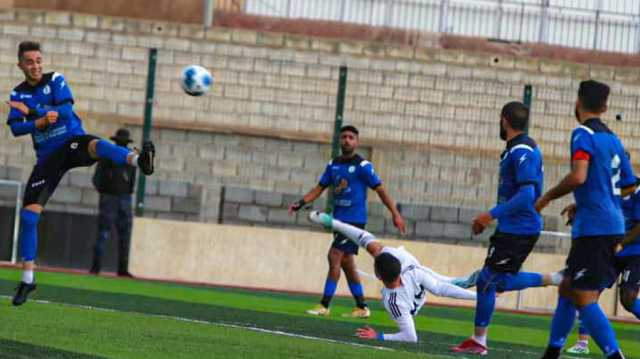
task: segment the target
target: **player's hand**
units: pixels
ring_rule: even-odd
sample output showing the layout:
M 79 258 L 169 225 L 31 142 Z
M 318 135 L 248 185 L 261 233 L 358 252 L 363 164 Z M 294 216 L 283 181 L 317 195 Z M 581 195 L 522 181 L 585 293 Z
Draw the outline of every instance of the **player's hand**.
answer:
M 304 199 L 302 199 L 298 201 L 290 204 L 288 208 L 288 213 L 290 216 L 294 214 L 294 212 L 296 212 L 300 210 L 306 203 L 305 203 Z
M 392 215 L 392 220 L 395 227 L 399 230 L 402 235 L 406 234 L 406 226 L 405 222 L 403 218 L 399 213 L 396 213 Z
M 377 337 L 378 333 L 372 328 L 368 326 L 364 326 L 366 327 L 359 328 L 357 329 L 356 334 L 359 338 L 364 339 L 377 339 Z
M 51 125 L 56 123 L 58 119 L 58 113 L 54 111 L 48 111 L 44 117 L 47 124 L 47 125 Z
M 565 207 L 561 212 L 561 216 L 567 215 L 567 220 L 566 224 L 568 225 L 572 224 L 573 220 L 575 216 L 577 207 L 575 203 L 574 203 Z
M 6 101 L 7 105 L 11 106 L 10 107 L 19 111 L 25 115 L 28 115 L 30 109 L 24 103 L 17 101 Z
M 479 214 L 478 214 L 473 221 L 472 227 L 472 231 L 474 235 L 477 235 L 483 232 L 485 228 L 489 226 L 493 220 L 493 218 L 489 212 L 483 212 Z
M 547 207 L 549 205 L 550 201 L 544 196 L 541 196 L 536 202 L 534 206 L 536 211 L 539 213 L 541 213 L 543 209 Z

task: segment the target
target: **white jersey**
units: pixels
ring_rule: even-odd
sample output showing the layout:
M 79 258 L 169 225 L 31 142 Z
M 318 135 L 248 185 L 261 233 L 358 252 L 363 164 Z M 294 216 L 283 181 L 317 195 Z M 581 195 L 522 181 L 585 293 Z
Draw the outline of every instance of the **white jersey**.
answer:
M 476 293 L 458 287 L 449 283 L 450 277 L 442 276 L 428 268 L 421 266 L 417 259 L 403 248 L 395 248 L 385 247 L 381 253 L 389 253 L 401 262 L 401 272 L 400 276 L 402 285 L 397 288 L 391 289 L 384 287 L 381 292 L 383 304 L 390 316 L 397 324 L 400 331 L 394 334 L 383 334 L 384 340 L 417 342 L 417 336 L 413 318 L 424 305 L 427 291 L 439 296 L 444 296 L 462 299 L 476 300 Z

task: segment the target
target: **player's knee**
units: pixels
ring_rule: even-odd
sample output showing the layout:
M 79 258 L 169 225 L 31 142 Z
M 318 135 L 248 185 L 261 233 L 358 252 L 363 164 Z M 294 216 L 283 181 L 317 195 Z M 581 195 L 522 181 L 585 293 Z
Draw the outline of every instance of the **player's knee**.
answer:
M 638 291 L 636 288 L 635 290 L 626 288 L 621 288 L 620 291 L 620 302 L 624 308 L 628 311 L 632 311 L 636 301 L 638 297 Z

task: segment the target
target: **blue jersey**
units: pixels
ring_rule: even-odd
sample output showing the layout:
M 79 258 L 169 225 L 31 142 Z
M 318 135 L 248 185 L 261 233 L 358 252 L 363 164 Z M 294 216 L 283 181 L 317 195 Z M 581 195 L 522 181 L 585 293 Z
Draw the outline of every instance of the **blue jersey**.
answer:
M 542 229 L 542 219 L 533 206 L 542 193 L 543 185 L 543 161 L 541 152 L 535 141 L 526 135 L 521 134 L 507 142 L 507 147 L 501 156 L 500 169 L 500 175 L 498 187 L 498 207 L 510 201 L 519 191 L 522 186 L 533 186 L 534 196 L 533 200 L 521 206 L 516 210 L 506 212 L 498 218 L 498 232 L 520 235 L 538 235 Z
M 620 202 L 621 189 L 634 185 L 636 181 L 634 173 L 621 142 L 616 135 L 603 124 L 600 119 L 594 118 L 586 121 L 573 131 L 571 138 L 571 159 L 579 151 L 589 153 L 589 164 L 587 177 L 585 182 L 574 190 L 574 194 L 577 210 L 573 223 L 572 238 L 576 238 L 588 236 L 612 236 L 625 235 L 625 225 Z
M 640 185 L 631 196 L 626 197 L 622 201 L 622 207 L 625 223 L 625 229 L 627 233 L 634 227 L 640 223 Z M 623 250 L 616 255 L 620 256 L 631 256 L 640 255 L 640 237 L 637 237 L 634 242 L 625 246 Z
M 356 154 L 353 158 L 344 158 L 340 157 L 330 162 L 327 166 L 319 181 L 319 185 L 323 187 L 333 186 L 334 204 L 334 211 L 333 215 L 335 218 L 345 222 L 359 224 L 366 224 L 367 220 L 367 188 L 375 188 L 383 184 L 375 172 L 372 164 Z
M 10 95 L 11 101 L 21 102 L 36 112 L 32 115 L 25 115 L 12 107 L 8 117 L 7 124 L 11 126 L 26 122 L 33 121 L 44 116 L 49 111 L 56 111 L 59 115 L 56 123 L 41 130 L 31 128 L 27 133 L 31 134 L 34 147 L 39 164 L 59 148 L 72 136 L 85 134 L 79 117 L 73 112 L 72 107 L 74 100 L 71 92 L 62 74 L 54 73 L 45 73 L 40 82 L 34 86 L 24 82 L 17 86 Z M 21 133 L 16 135 L 27 134 Z

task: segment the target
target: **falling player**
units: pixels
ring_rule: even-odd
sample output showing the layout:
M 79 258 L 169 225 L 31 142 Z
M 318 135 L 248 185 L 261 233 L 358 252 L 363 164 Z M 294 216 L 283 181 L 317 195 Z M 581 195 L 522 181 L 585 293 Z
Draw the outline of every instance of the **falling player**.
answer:
M 368 253 L 374 257 L 374 266 L 376 277 L 383 282 L 382 301 L 391 318 L 397 323 L 399 332 L 390 334 L 379 332 L 368 326 L 358 329 L 356 334 L 361 338 L 394 341 L 416 342 L 418 339 L 413 318 L 425 303 L 426 291 L 438 296 L 470 300 L 476 300 L 476 293 L 459 287 L 450 283 L 453 279 L 441 275 L 428 268 L 421 266 L 415 257 L 402 248 L 385 247 L 369 232 L 338 220 L 327 214 L 314 211 L 308 215 L 311 221 L 341 234 L 354 243 L 366 249 Z

